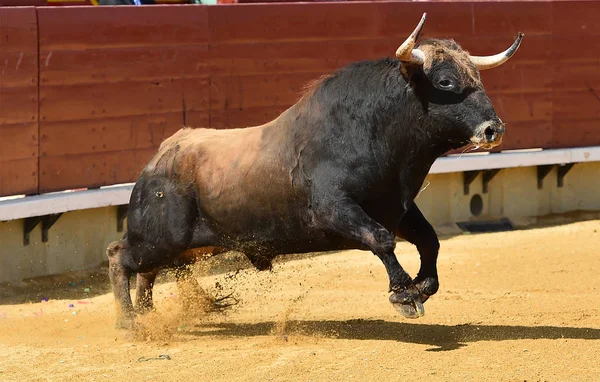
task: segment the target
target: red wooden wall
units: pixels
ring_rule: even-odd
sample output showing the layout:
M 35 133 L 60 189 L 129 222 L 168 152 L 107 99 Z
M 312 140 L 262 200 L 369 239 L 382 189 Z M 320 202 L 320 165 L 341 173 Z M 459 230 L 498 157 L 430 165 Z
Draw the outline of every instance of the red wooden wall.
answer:
M 40 52 L 40 193 L 74 187 L 91 187 L 131 181 L 162 142 L 185 122 L 190 125 L 205 126 L 209 125 L 208 106 L 208 35 L 206 7 L 186 7 L 185 12 L 176 7 L 161 7 L 160 13 L 150 7 L 96 8 L 77 7 L 69 9 L 43 8 L 38 9 Z
M 600 11 L 600 2 L 584 1 L 452 2 L 366 2 L 197 6 L 93 7 L 51 7 L 0 9 L 0 29 L 0 35 L 7 33 L 22 37 L 0 41 L 9 63 L 2 75 L 0 113 L 0 195 L 24 192 L 42 192 L 134 181 L 146 161 L 151 157 L 162 140 L 183 125 L 227 128 L 260 124 L 272 119 L 298 99 L 306 82 L 351 61 L 389 56 L 415 26 L 423 12 L 429 13 L 423 36 L 452 37 L 475 55 L 495 54 L 511 45 L 519 29 L 527 34 L 517 55 L 502 67 L 482 73 L 484 83 L 509 132 L 501 149 L 566 147 L 600 145 L 600 25 L 595 21 Z M 22 51 L 25 55 L 18 71 L 13 70 Z M 16 163 L 32 171 L 23 172 Z M 37 96 L 39 91 L 39 126 Z M 4 136 L 12 137 L 7 145 Z
M 0 195 L 4 195 L 37 193 L 38 187 L 38 63 L 37 40 L 37 25 L 35 8 L 10 8 L 0 10 Z

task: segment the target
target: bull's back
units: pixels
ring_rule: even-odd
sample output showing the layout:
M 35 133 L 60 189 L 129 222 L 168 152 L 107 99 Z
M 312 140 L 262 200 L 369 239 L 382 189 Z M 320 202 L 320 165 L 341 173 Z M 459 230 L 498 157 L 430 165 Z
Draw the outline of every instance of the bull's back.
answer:
M 308 194 L 300 185 L 293 183 L 291 173 L 294 166 L 286 147 L 271 136 L 265 139 L 264 126 L 241 129 L 223 130 L 201 129 L 187 129 L 181 130 L 165 141 L 145 171 L 157 176 L 165 177 L 182 188 L 192 186 L 196 194 L 197 206 L 204 217 L 209 220 L 218 231 L 238 242 L 246 241 L 263 242 L 277 240 L 285 241 L 292 238 L 297 239 L 299 234 L 307 224 L 308 214 Z

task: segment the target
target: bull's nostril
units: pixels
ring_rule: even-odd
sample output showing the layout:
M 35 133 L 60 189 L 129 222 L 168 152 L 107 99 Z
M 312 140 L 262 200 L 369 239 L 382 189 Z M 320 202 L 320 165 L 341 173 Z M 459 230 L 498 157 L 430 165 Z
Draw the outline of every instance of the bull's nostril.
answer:
M 484 134 L 487 141 L 493 141 L 496 135 L 496 134 L 493 128 L 492 127 L 488 127 L 484 130 Z

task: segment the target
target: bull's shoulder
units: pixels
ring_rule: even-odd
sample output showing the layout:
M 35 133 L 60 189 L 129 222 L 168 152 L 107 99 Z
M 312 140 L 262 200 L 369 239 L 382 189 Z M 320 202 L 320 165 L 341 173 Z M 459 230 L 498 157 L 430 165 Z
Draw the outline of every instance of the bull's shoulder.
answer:
M 193 128 L 184 127 L 180 129 L 162 142 L 159 147 L 157 152 L 144 169 L 146 173 L 161 174 L 170 174 L 174 168 L 180 168 L 184 172 L 197 167 L 202 163 L 219 167 L 226 166 L 229 162 L 237 160 L 239 156 L 253 152 L 259 153 L 261 135 L 260 130 L 252 127 L 235 129 Z

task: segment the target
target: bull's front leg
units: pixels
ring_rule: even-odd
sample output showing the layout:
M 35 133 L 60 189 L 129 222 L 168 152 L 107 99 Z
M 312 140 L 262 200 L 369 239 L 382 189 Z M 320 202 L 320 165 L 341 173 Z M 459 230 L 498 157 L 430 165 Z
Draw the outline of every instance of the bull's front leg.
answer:
M 440 244 L 436 233 L 431 225 L 422 214 L 416 204 L 412 202 L 396 229 L 396 235 L 401 238 L 406 240 L 416 246 L 421 259 L 420 269 L 417 276 L 414 280 L 412 286 L 413 292 L 418 293 L 420 302 L 423 303 L 431 296 L 437 292 L 439 288 L 439 282 L 437 270 L 437 261 Z
M 387 272 L 389 280 L 390 301 L 399 312 L 409 319 L 423 315 L 423 307 L 416 289 L 412 284 L 412 279 L 399 263 L 394 253 L 395 245 L 395 235 L 368 216 L 364 211 L 355 201 L 348 197 L 335 197 L 326 199 L 314 204 L 319 208 L 315 208 L 315 219 L 321 228 L 333 231 L 342 236 L 359 242 L 370 249 L 383 263 Z

